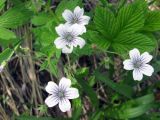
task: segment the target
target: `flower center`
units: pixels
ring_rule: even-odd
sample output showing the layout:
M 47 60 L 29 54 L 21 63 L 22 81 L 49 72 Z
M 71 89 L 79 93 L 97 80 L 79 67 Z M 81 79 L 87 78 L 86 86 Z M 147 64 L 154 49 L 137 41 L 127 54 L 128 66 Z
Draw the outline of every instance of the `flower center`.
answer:
M 65 92 L 63 91 L 59 91 L 58 93 L 58 97 L 61 99 L 65 97 Z
M 73 36 L 71 34 L 67 34 L 65 37 L 66 40 L 70 42 L 73 40 Z
M 133 64 L 134 68 L 140 68 L 142 65 L 142 63 L 139 59 L 137 62 L 136 60 Z
M 77 17 L 73 17 L 71 23 L 73 24 L 77 23 L 78 25 L 79 19 Z

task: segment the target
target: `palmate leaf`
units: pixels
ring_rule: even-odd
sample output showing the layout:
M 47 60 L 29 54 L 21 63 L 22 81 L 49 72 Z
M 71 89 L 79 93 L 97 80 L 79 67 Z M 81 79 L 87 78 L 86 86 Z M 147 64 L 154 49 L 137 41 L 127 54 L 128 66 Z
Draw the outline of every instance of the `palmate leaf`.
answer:
M 143 27 L 144 23 L 144 12 L 139 6 L 139 4 L 130 4 L 126 6 L 125 6 L 118 12 L 117 21 L 117 27 L 118 29 L 117 33 L 118 31 L 117 35 L 122 34 L 127 34 L 136 32 L 138 30 Z
M 107 8 L 99 7 L 97 7 L 95 11 L 94 22 L 96 26 L 95 26 L 98 31 L 105 36 L 106 39 L 110 39 L 114 37 L 115 32 L 114 32 L 116 28 L 116 20 L 113 13 Z
M 147 31 L 152 31 L 150 32 L 155 31 L 156 31 L 160 30 L 160 11 L 151 11 L 147 13 L 145 23 L 143 28 L 142 29 L 142 30 Z
M 146 6 L 146 2 L 144 0 L 140 1 L 136 0 L 134 3 L 128 4 L 121 8 L 119 12 L 115 15 L 109 10 L 107 8 L 99 7 L 95 10 L 94 25 L 95 23 L 96 30 L 94 31 L 98 31 L 98 34 L 92 33 L 88 33 L 86 34 L 90 34 L 90 41 L 94 41 L 92 42 L 95 43 L 102 48 L 108 49 L 109 48 L 113 48 L 114 51 L 119 53 L 124 54 L 130 50 L 134 48 L 139 48 L 141 52 L 142 51 L 150 51 L 154 49 L 155 42 L 150 38 L 149 38 L 141 33 L 141 34 L 137 32 L 142 29 L 144 25 L 146 11 L 147 11 L 146 7 L 142 8 L 142 6 Z
M 0 17 L 0 27 L 9 28 L 15 28 L 25 23 L 30 20 L 30 19 L 32 16 L 32 12 L 25 7 L 25 4 L 22 4 L 18 6 L 10 9 L 2 15 Z

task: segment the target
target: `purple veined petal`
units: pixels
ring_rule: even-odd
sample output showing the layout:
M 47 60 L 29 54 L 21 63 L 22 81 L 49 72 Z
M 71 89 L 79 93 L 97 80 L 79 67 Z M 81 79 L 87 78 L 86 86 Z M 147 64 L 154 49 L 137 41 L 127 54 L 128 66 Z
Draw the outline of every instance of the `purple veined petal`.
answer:
M 71 80 L 64 77 L 62 77 L 59 83 L 59 88 L 61 89 L 65 89 L 70 87 L 71 85 Z
M 81 18 L 79 17 L 83 16 L 84 12 L 84 9 L 79 7 L 78 5 L 74 10 L 74 14 L 77 18 Z
M 80 24 L 83 25 L 88 25 L 90 18 L 89 16 L 82 16 L 80 20 Z
M 73 14 L 72 11 L 68 10 L 65 10 L 62 14 L 63 18 L 68 22 L 71 22 L 73 18 Z
M 60 24 L 59 26 L 55 27 L 55 29 L 57 33 L 60 37 L 64 37 L 64 36 L 67 31 L 68 26 L 67 26 L 64 24 Z
M 62 53 L 67 54 L 68 54 L 72 53 L 73 49 L 73 46 L 68 47 L 67 45 L 66 47 L 62 48 Z
M 51 81 L 49 83 L 48 81 L 47 87 L 46 85 L 45 89 L 49 94 L 54 94 L 58 89 L 58 87 L 56 83 L 52 81 Z
M 66 112 L 70 110 L 71 108 L 71 104 L 69 100 L 67 99 L 63 99 L 59 101 L 59 107 L 62 112 Z
M 51 95 L 47 97 L 45 101 L 45 103 L 48 107 L 52 107 L 58 104 L 59 102 L 59 98 L 54 97 L 56 96 Z
M 66 40 L 65 41 L 62 37 L 58 37 L 54 42 L 54 44 L 55 44 L 57 49 L 60 49 L 65 47 L 67 43 Z
M 134 69 L 133 72 L 133 78 L 134 80 L 141 81 L 143 77 L 143 75 L 139 69 Z
M 145 64 L 140 68 L 142 69 L 140 69 L 143 74 L 147 76 L 151 76 L 153 74 L 154 70 L 154 69 L 151 65 Z
M 124 68 L 124 69 L 129 70 L 133 70 L 134 69 L 132 61 L 129 59 L 128 59 L 123 62 Z
M 65 94 L 67 99 L 74 99 L 79 97 L 79 93 L 77 88 L 67 88 L 66 90 L 66 94 Z
M 83 48 L 85 44 L 86 43 L 84 39 L 80 37 L 76 37 L 74 41 L 73 46 L 75 47 L 80 46 L 78 47 Z
M 69 31 L 72 35 L 72 36 L 76 37 L 80 35 L 81 35 L 86 32 L 86 30 L 85 26 L 84 26 L 77 24 L 73 24 L 75 25 L 71 25 L 69 29 Z
M 133 48 L 135 49 L 129 51 L 129 55 L 132 61 L 136 61 L 140 59 L 140 53 L 138 49 L 137 48 Z
M 143 63 L 147 63 L 151 61 L 153 57 L 153 56 L 148 53 L 149 52 L 145 52 L 140 56 L 142 57 L 140 57 Z

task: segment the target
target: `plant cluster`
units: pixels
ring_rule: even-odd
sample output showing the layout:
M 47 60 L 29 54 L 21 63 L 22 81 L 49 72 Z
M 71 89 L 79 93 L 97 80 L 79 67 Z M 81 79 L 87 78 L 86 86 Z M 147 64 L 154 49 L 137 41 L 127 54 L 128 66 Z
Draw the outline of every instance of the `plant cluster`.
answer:
M 160 106 L 159 99 L 160 79 L 159 75 L 160 67 L 159 57 L 160 23 L 160 11 L 151 9 L 152 4 L 158 6 L 159 2 L 155 1 L 139 0 L 127 1 L 129 0 L 122 0 L 115 2 L 104 0 L 90 0 L 86 1 L 78 0 L 62 0 L 57 2 L 50 0 L 46 1 L 42 0 L 0 0 L 0 45 L 1 49 L 0 58 L 0 94 L 0 114 L 2 114 L 2 120 L 8 120 L 10 118 L 18 120 L 32 120 L 70 119 L 77 120 L 81 119 L 98 120 L 156 120 L 160 119 Z M 11 114 L 6 114 L 8 111 L 12 111 Z M 69 99 L 74 99 L 70 103 Z M 59 108 L 54 107 L 58 104 Z

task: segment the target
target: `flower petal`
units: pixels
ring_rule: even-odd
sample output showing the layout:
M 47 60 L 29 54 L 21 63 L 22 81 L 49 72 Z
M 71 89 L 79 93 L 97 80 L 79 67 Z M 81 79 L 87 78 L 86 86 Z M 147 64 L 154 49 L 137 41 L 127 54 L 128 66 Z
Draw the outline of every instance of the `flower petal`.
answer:
M 4 68 L 4 65 L 0 65 L 0 74 L 3 70 Z
M 45 89 L 49 94 L 53 94 L 58 88 L 57 84 L 54 82 L 50 81 L 49 83 L 48 81 L 47 87 L 46 85 Z
M 62 53 L 67 54 L 72 53 L 73 49 L 73 46 L 67 47 L 67 46 L 62 49 Z
M 67 88 L 66 91 L 66 95 L 67 99 L 74 99 L 79 97 L 79 94 L 78 89 L 74 88 Z
M 83 25 L 88 25 L 90 18 L 89 16 L 82 16 L 81 19 L 80 24 Z
M 59 87 L 68 88 L 71 86 L 71 80 L 64 77 L 62 77 L 59 83 Z
M 85 40 L 84 39 L 80 37 L 76 37 L 73 44 L 74 47 L 80 46 L 81 49 L 85 44 Z
M 58 25 L 60 26 L 55 27 L 55 29 L 58 35 L 62 37 L 64 36 L 68 27 L 66 25 L 62 24 Z
M 87 31 L 86 30 L 85 26 L 80 25 L 76 24 L 73 25 L 72 24 L 68 30 L 70 32 L 71 32 L 72 35 L 76 37 L 79 35 L 83 35 L 82 34 Z
M 138 81 L 142 80 L 143 76 L 143 75 L 140 71 L 139 69 L 134 69 L 133 72 L 133 78 L 134 80 L 138 80 Z
M 59 37 L 54 41 L 54 45 L 55 44 L 57 49 L 60 49 L 65 47 L 67 43 L 66 42 L 63 38 Z
M 136 48 L 132 49 L 134 50 L 130 50 L 129 54 L 132 61 L 135 61 L 140 58 L 140 53 L 138 49 Z
M 154 70 L 154 69 L 151 65 L 145 64 L 144 64 L 141 69 L 141 72 L 147 76 L 151 76 L 153 74 Z
M 145 63 L 147 63 L 151 61 L 153 57 L 153 56 L 148 53 L 149 52 L 144 52 L 141 56 L 141 60 Z
M 128 59 L 123 62 L 124 68 L 124 69 L 129 70 L 133 70 L 134 66 L 133 68 L 133 64 L 131 60 L 129 59 Z
M 81 17 L 84 13 L 84 9 L 79 7 L 78 5 L 74 10 L 74 14 L 77 18 Z
M 72 21 L 73 15 L 73 13 L 69 10 L 65 10 L 62 14 L 63 18 L 68 22 Z
M 52 95 L 50 95 L 50 96 L 46 98 L 45 103 L 45 105 L 46 103 L 48 107 L 52 107 L 58 104 L 59 101 L 60 100 Z
M 59 107 L 62 112 L 65 112 L 70 110 L 71 108 L 71 104 L 69 100 L 67 99 L 62 99 L 59 103 Z

